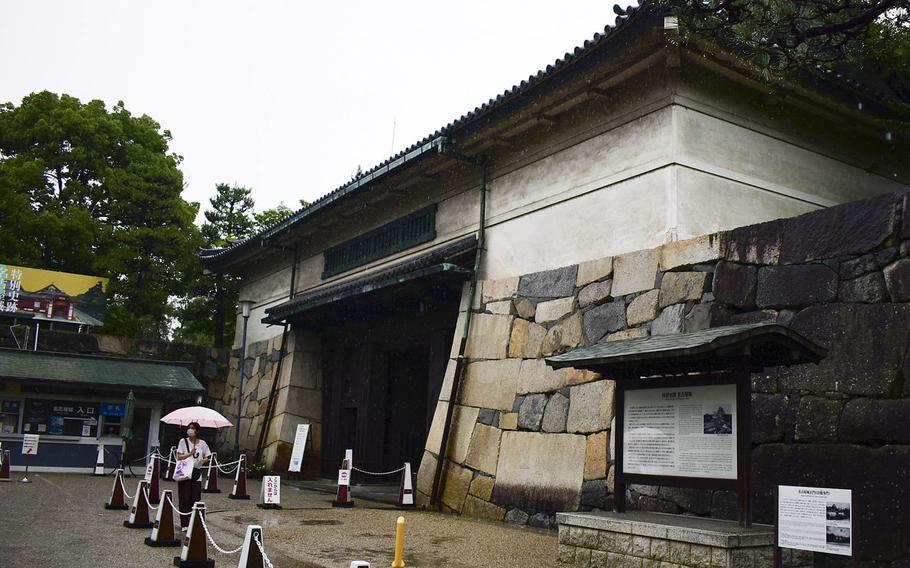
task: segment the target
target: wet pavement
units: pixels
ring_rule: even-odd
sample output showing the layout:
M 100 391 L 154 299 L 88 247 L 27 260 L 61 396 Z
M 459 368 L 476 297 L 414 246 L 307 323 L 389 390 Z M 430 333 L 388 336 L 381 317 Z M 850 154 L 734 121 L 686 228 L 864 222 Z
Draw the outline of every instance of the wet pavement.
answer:
M 232 550 L 241 544 L 247 523 L 263 525 L 263 545 L 275 568 L 347 568 L 352 560 L 367 560 L 374 568 L 391 566 L 395 523 L 400 514 L 407 519 L 404 562 L 409 567 L 444 567 L 460 568 L 555 565 L 556 537 L 554 532 L 413 510 L 400 511 L 392 504 L 358 498 L 358 487 L 352 488 L 356 506 L 350 509 L 332 508 L 332 494 L 288 485 L 282 487 L 282 510 L 263 510 L 256 507 L 259 483 L 252 479 L 247 486 L 252 499 L 248 501 L 227 499 L 231 481 L 221 480 L 222 494 L 204 494 L 209 530 L 220 547 Z M 112 477 L 99 478 L 78 474 L 29 474 L 32 484 L 0 483 L 0 567 L 65 567 L 69 568 L 108 567 L 151 568 L 171 566 L 180 548 L 151 548 L 142 543 L 150 531 L 123 527 L 129 512 L 104 510 L 103 506 L 110 494 Z M 240 555 L 225 556 L 209 546 L 209 554 L 218 566 L 236 566 Z M 127 492 L 134 493 L 138 480 L 127 478 Z M 162 482 L 162 489 L 176 489 L 173 482 Z M 389 491 L 376 489 L 368 492 L 378 497 Z M 20 479 L 22 473 L 13 473 L 14 480 Z

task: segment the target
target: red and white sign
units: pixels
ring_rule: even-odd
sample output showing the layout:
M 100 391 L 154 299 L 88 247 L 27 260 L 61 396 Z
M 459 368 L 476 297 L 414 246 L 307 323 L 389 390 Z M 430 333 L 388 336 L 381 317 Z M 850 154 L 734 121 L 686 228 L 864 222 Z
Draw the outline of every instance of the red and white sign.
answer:
M 39 435 L 31 434 L 23 435 L 22 447 L 21 454 L 34 455 L 38 454 Z
M 351 470 L 344 469 L 340 469 L 338 475 L 338 485 L 349 486 L 350 482 Z
M 150 482 L 152 478 L 154 471 L 154 467 L 157 460 L 153 457 L 149 457 L 149 462 L 145 471 L 144 480 Z
M 269 505 L 280 505 L 280 476 L 264 476 L 262 483 L 262 504 Z

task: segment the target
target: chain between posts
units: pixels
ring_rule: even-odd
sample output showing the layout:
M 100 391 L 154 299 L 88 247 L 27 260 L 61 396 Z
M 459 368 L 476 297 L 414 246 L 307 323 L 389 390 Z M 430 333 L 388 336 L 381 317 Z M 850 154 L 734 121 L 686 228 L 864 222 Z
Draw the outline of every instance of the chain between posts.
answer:
M 204 516 L 199 516 L 200 520 L 206 536 L 209 541 L 216 550 L 221 553 L 226 555 L 230 555 L 235 554 L 239 552 L 243 549 L 243 543 L 237 548 L 233 550 L 227 550 L 223 549 L 217 545 L 211 536 L 205 521 Z
M 383 476 L 398 473 L 405 470 L 405 465 L 400 468 L 392 471 L 386 472 L 372 472 L 360 469 L 356 467 L 352 467 L 351 469 L 358 472 L 369 475 L 379 476 Z
M 266 554 L 262 545 L 259 539 L 258 534 L 254 533 L 253 535 L 253 539 L 259 550 L 261 554 L 263 560 L 268 568 L 274 568 L 272 563 Z

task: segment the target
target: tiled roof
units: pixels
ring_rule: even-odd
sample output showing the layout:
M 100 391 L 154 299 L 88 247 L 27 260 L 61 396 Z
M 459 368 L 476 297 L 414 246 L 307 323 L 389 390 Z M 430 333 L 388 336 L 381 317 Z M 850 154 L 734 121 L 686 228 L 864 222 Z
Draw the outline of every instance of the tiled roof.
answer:
M 0 378 L 84 385 L 167 391 L 200 391 L 204 388 L 186 367 L 171 363 L 59 353 L 0 349 Z

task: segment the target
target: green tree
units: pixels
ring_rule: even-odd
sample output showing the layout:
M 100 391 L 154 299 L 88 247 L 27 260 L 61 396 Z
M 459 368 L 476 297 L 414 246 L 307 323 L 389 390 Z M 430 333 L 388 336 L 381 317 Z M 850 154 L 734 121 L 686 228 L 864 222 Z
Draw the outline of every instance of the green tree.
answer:
M 166 336 L 170 298 L 184 294 L 183 275 L 196 261 L 194 247 L 201 242 L 193 221 L 199 206 L 182 199 L 183 179 L 179 167 L 181 157 L 169 151 L 170 133 L 148 116 L 133 116 L 120 101 L 109 111 L 101 100 L 82 103 L 76 98 L 45 91 L 26 96 L 18 107 L 12 103 L 0 104 L 0 242 L 5 260 L 39 268 L 109 276 L 112 299 L 104 332 L 135 336 L 160 337 Z
M 294 212 L 281 201 L 276 207 L 264 210 L 254 214 L 255 228 L 256 232 L 266 229 L 291 216 Z
M 216 194 L 210 200 L 210 208 L 203 213 L 207 221 L 202 227 L 202 233 L 209 246 L 216 247 L 228 246 L 234 241 L 248 237 L 253 231 L 255 224 L 253 216 L 254 200 L 251 195 L 251 189 L 241 186 L 220 183 L 216 185 Z

